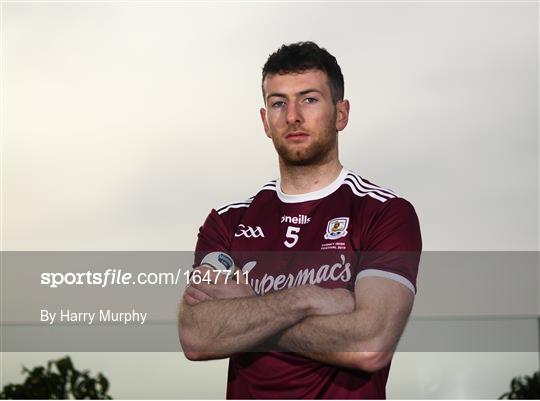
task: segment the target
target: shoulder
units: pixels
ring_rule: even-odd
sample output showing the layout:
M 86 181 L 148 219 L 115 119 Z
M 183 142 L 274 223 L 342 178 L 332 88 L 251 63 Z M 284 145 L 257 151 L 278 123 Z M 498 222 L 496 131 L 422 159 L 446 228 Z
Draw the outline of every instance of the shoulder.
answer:
M 241 218 L 252 205 L 257 204 L 260 199 L 269 196 L 275 195 L 276 189 L 276 180 L 272 180 L 263 185 L 257 192 L 256 194 L 246 199 L 232 202 L 219 206 L 214 209 L 219 216 L 223 219 L 229 219 L 233 217 Z
M 368 180 L 353 172 L 348 171 L 342 185 L 347 186 L 350 190 L 352 196 L 357 200 L 362 201 L 366 212 L 379 213 L 387 211 L 392 211 L 396 213 L 409 214 L 415 214 L 414 206 L 409 201 L 393 190 L 383 186 L 375 184 Z
M 377 203 L 385 203 L 389 200 L 397 198 L 400 198 L 398 194 L 392 190 L 375 184 L 355 173 L 349 170 L 342 184 L 349 187 L 353 195 L 359 198 L 369 198 L 378 201 Z
M 419 226 L 418 217 L 415 209 L 409 201 L 391 189 L 375 184 L 355 173 L 349 171 L 343 183 L 350 191 L 350 195 L 353 199 L 357 213 L 357 217 L 361 220 L 364 230 L 364 234 L 371 233 L 391 232 L 396 231 L 398 227 L 408 227 L 407 231 L 419 232 Z

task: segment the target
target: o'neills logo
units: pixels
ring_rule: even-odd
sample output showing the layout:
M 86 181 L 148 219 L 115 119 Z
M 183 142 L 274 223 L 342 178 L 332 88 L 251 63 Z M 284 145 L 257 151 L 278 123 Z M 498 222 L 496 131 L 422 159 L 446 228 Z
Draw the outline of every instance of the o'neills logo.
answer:
M 281 290 L 286 288 L 290 288 L 308 284 L 313 285 L 329 281 L 338 281 L 349 282 L 351 279 L 351 274 L 350 263 L 346 262 L 345 255 L 340 256 L 341 261 L 332 265 L 323 265 L 318 268 L 308 268 L 302 269 L 294 274 L 290 273 L 287 275 L 283 274 L 275 276 L 266 273 L 261 279 L 250 279 L 250 283 L 255 292 L 261 296 L 268 292 Z M 256 265 L 256 261 L 252 261 L 245 264 L 242 269 L 244 273 L 251 271 Z
M 288 216 L 285 215 L 281 217 L 281 223 L 303 224 L 306 224 L 310 222 L 311 218 L 310 218 L 306 215 L 301 214 L 299 215 L 294 217 Z

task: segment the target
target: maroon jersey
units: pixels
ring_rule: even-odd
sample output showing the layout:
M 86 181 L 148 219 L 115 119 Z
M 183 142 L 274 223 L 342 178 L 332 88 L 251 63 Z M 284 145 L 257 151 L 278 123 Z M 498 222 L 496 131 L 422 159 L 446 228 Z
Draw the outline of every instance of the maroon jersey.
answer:
M 411 204 L 391 191 L 375 185 L 344 168 L 335 181 L 321 190 L 301 195 L 287 195 L 282 192 L 279 180 L 268 183 L 253 197 L 245 201 L 231 204 L 212 210 L 199 232 L 196 250 L 196 267 L 208 252 L 223 251 L 231 255 L 237 266 L 242 267 L 256 293 L 260 295 L 292 287 L 309 284 L 329 288 L 345 288 L 353 291 L 356 280 L 370 276 L 384 277 L 397 281 L 416 293 L 416 281 L 421 245 L 421 239 L 418 218 Z M 233 355 L 229 362 L 227 399 L 254 398 L 261 399 L 284 398 L 330 398 L 347 399 L 384 398 L 389 365 L 377 372 L 370 373 L 328 365 L 291 352 L 247 352 Z

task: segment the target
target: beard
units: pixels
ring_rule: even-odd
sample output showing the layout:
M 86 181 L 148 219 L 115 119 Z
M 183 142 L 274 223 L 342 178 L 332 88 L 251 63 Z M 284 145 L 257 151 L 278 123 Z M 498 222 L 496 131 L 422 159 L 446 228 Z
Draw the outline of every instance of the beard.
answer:
M 335 117 L 323 131 L 319 137 L 319 139 L 300 149 L 287 146 L 286 141 L 273 140 L 274 146 L 279 156 L 285 165 L 292 166 L 310 166 L 320 164 L 328 159 L 334 148 L 337 148 L 337 132 L 335 128 Z

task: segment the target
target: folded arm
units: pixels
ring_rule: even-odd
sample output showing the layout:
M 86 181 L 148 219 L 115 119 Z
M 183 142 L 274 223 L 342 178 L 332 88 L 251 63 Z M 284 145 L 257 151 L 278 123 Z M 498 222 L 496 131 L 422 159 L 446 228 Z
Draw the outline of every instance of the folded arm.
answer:
M 395 281 L 379 277 L 365 277 L 357 281 L 355 288 L 355 310 L 351 313 L 339 314 L 328 316 L 311 316 L 284 330 L 274 338 L 277 346 L 325 363 L 372 372 L 381 369 L 389 363 L 408 319 L 413 303 L 414 295 L 410 289 Z
M 235 353 L 251 349 L 266 340 L 310 315 L 321 315 L 354 309 L 353 303 L 348 301 L 349 296 L 341 290 L 326 290 L 312 286 L 297 287 L 257 297 L 247 282 L 239 283 L 232 279 L 226 283 L 223 277 L 203 266 L 197 270 L 209 274 L 213 284 L 190 284 L 185 292 L 180 306 L 178 322 L 179 337 L 187 359 L 198 360 L 225 358 Z

